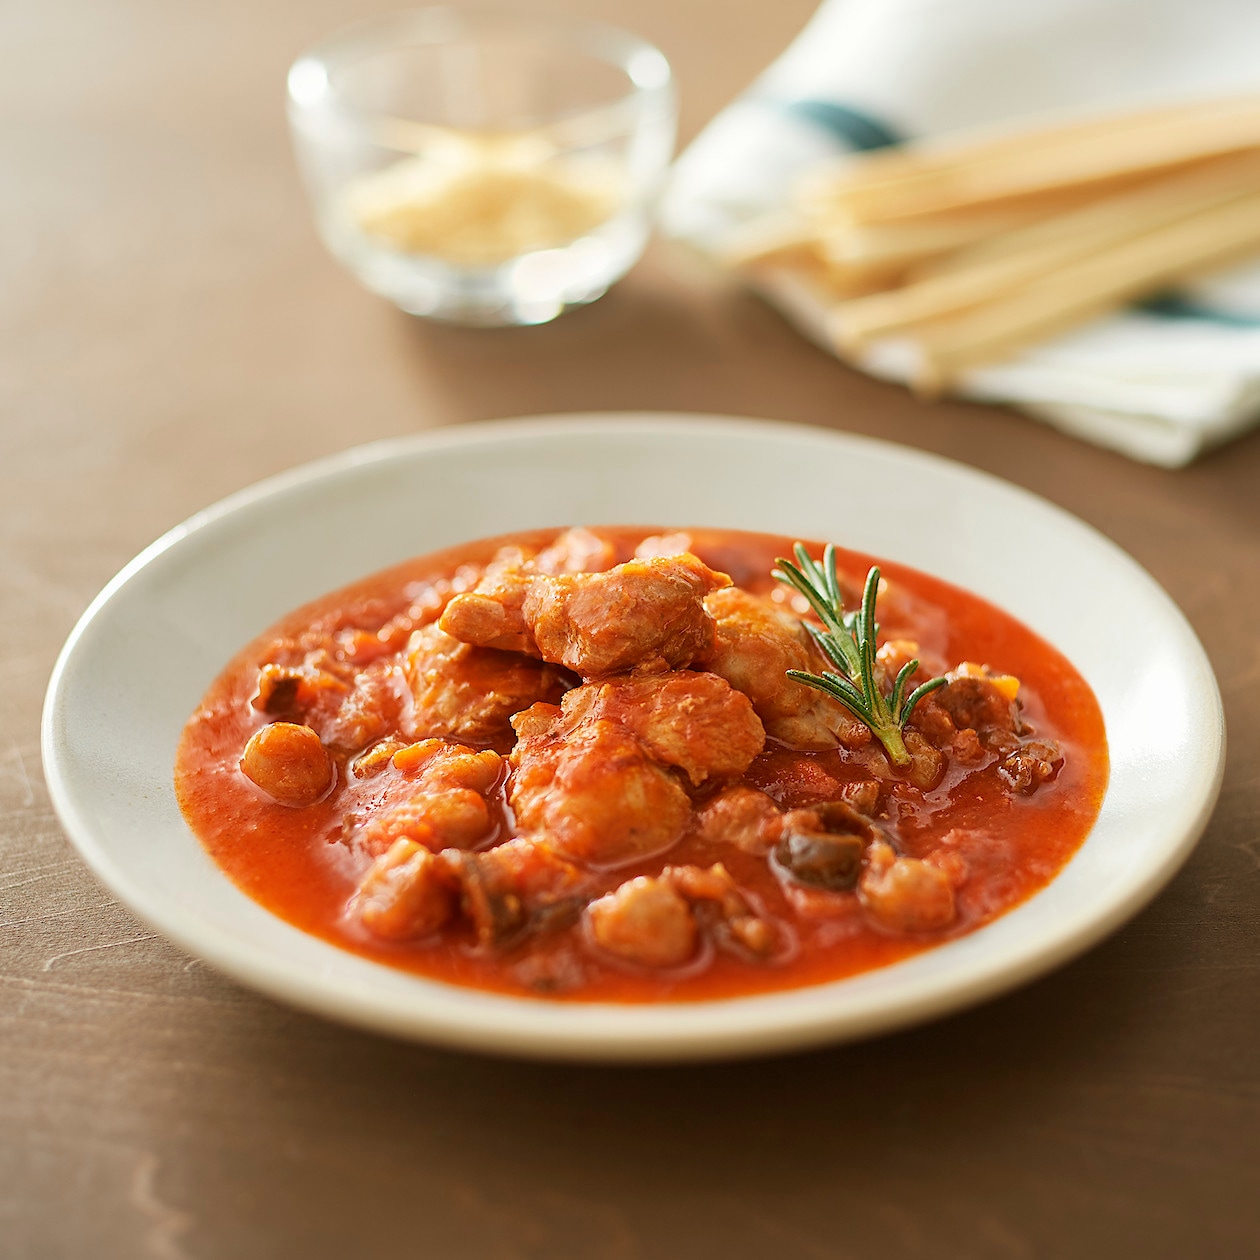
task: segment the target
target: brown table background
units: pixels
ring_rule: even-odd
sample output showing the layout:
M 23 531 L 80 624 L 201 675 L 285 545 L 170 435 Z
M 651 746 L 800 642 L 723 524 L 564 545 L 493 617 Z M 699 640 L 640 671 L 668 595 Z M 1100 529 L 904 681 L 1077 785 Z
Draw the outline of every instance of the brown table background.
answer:
M 1237 1257 L 1260 1254 L 1260 958 L 1260 733 L 1260 438 L 1250 437 L 1178 474 L 1143 468 L 998 409 L 917 403 L 901 391 L 852 375 L 795 336 L 775 314 L 660 246 L 602 302 L 541 329 L 481 333 L 421 325 L 355 287 L 316 243 L 290 159 L 282 114 L 283 71 L 303 46 L 389 0 L 234 0 L 198 5 L 160 0 L 48 0 L 0 9 L 0 544 L 0 1254 L 17 1257 L 233 1258 L 415 1255 L 444 1260 L 634 1260 L 639 1257 Z M 681 1069 L 586 1069 L 494 1061 L 389 1042 L 289 1010 L 235 986 L 154 936 L 102 890 L 61 835 L 40 776 L 37 717 L 56 650 L 92 595 L 136 551 L 191 512 L 263 475 L 364 440 L 479 418 L 586 409 L 676 409 L 766 416 L 877 435 L 962 459 L 1045 495 L 1099 527 L 1152 571 L 1194 622 L 1224 686 L 1232 745 L 1221 803 L 1201 845 L 1167 892 L 1117 936 L 1051 977 L 980 1009 L 898 1036 L 797 1057 Z M 654 38 L 677 67 L 686 139 L 792 37 L 810 0 L 564 0 Z

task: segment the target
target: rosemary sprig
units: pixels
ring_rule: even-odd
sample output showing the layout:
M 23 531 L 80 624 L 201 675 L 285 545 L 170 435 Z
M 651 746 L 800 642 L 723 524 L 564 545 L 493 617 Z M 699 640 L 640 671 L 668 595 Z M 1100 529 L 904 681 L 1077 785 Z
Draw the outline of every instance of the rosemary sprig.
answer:
M 806 628 L 818 647 L 839 672 L 825 671 L 820 675 L 798 670 L 787 670 L 788 677 L 834 697 L 870 728 L 896 766 L 903 767 L 911 761 L 903 736 L 904 723 L 920 700 L 947 682 L 945 677 L 934 678 L 905 695 L 908 683 L 920 663 L 913 659 L 900 670 L 889 696 L 883 694 L 875 675 L 877 642 L 876 603 L 880 574 L 877 566 L 868 571 L 860 607 L 846 614 L 838 578 L 835 547 L 827 545 L 821 565 L 812 559 L 799 541 L 794 548 L 796 563 L 780 556 L 771 576 L 801 593 L 820 620 L 821 627 L 806 621 Z

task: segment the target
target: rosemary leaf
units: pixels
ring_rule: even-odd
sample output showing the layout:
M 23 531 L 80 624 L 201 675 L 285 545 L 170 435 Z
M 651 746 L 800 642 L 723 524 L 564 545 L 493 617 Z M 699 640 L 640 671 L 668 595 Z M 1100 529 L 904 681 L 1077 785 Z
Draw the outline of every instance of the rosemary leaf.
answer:
M 918 659 L 907 663 L 899 672 L 887 697 L 878 684 L 876 606 L 880 576 L 878 566 L 868 570 L 859 609 L 845 613 L 834 545 L 828 543 L 820 565 L 799 541 L 793 548 L 795 561 L 779 557 L 771 576 L 796 590 L 807 602 L 822 624 L 805 623 L 811 638 L 838 673 L 824 671 L 821 675 L 790 669 L 786 675 L 839 701 L 872 730 L 896 766 L 903 767 L 911 762 L 903 737 L 905 722 L 921 699 L 947 682 L 944 677 L 932 678 L 906 695 L 905 690 L 919 666 Z

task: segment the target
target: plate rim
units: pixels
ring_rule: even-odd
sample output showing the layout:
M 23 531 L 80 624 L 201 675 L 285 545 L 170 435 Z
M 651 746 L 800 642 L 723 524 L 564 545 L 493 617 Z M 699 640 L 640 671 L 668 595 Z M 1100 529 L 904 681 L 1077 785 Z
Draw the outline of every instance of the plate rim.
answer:
M 1220 689 L 1205 650 L 1184 614 L 1148 571 L 1097 528 L 1033 491 L 964 462 L 886 440 L 817 426 L 746 417 L 662 411 L 578 411 L 457 424 L 356 445 L 268 476 L 210 504 L 168 530 L 123 566 L 88 604 L 60 650 L 46 690 L 41 722 L 41 754 L 52 806 L 68 839 L 96 876 L 136 915 L 174 943 L 225 974 L 276 999 L 351 1025 L 458 1049 L 555 1060 L 622 1062 L 717 1060 L 844 1042 L 922 1023 L 1017 988 L 1079 956 L 1148 904 L 1181 868 L 1206 828 L 1218 798 L 1225 769 L 1226 733 Z M 458 1019 L 434 1019 L 382 1009 L 380 998 L 327 988 L 312 974 L 296 974 L 289 963 L 225 939 L 212 924 L 209 937 L 197 930 L 197 920 L 163 912 L 109 852 L 80 808 L 58 752 L 65 681 L 79 646 L 120 591 L 170 549 L 244 509 L 323 480 L 336 480 L 364 466 L 509 438 L 530 440 L 564 434 L 601 435 L 680 431 L 731 429 L 849 447 L 988 484 L 990 488 L 1035 503 L 1122 564 L 1165 609 L 1197 655 L 1185 664 L 1210 682 L 1199 707 L 1212 736 L 1212 773 L 1203 779 L 1196 808 L 1179 837 L 1126 893 L 1070 933 L 962 982 L 941 985 L 892 1007 L 875 1000 L 855 1013 L 842 1002 L 832 1014 L 822 1010 L 832 989 L 885 973 L 889 968 L 783 992 L 663 1004 L 557 1003 L 470 990 L 411 975 L 418 993 L 437 987 L 465 998 Z M 592 1024 L 584 1015 L 621 1017 L 649 1012 L 648 1025 L 664 1010 L 686 1013 L 677 1024 L 694 1024 L 696 1011 L 716 1026 L 707 1031 L 565 1029 L 564 1024 Z M 821 1008 L 758 1024 L 756 1015 L 794 999 Z M 556 1012 L 558 1027 L 519 1027 L 525 1012 Z M 341 957 L 349 953 L 287 925 L 289 930 Z M 1027 900 L 994 921 L 1009 919 Z M 360 958 L 366 967 L 395 970 Z

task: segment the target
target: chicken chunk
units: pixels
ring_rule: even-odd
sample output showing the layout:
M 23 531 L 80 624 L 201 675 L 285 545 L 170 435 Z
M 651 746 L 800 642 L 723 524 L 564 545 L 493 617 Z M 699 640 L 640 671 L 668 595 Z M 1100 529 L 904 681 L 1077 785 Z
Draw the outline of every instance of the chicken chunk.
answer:
M 439 792 L 419 791 L 369 820 L 362 832 L 362 844 L 371 852 L 382 852 L 402 837 L 435 851 L 451 846 L 460 848 L 473 846 L 488 837 L 493 825 L 486 799 L 475 791 L 457 788 Z
M 800 622 L 771 602 L 733 586 L 707 595 L 705 606 L 716 622 L 716 647 L 703 664 L 749 697 L 769 736 L 804 751 L 831 748 L 840 743 L 856 749 L 871 741 L 870 730 L 837 701 L 786 676 L 787 669 L 816 672 L 825 667 Z
M 413 633 L 408 645 L 404 671 L 414 699 L 413 729 L 421 737 L 442 736 L 503 746 L 511 742 L 510 717 L 538 701 L 557 701 L 565 690 L 566 680 L 556 667 L 512 653 L 467 645 L 445 633 L 435 624 Z
M 588 933 L 593 945 L 623 961 L 646 968 L 669 968 L 685 965 L 699 952 L 701 940 L 707 936 L 720 948 L 763 961 L 784 949 L 787 935 L 780 925 L 757 913 L 721 863 L 705 868 L 693 865 L 665 868 L 659 876 L 638 876 L 588 906 L 586 917 Z
M 652 535 L 643 539 L 636 548 L 634 554 L 636 559 L 647 559 L 686 554 L 692 551 L 692 537 L 683 531 L 660 535 Z
M 667 850 L 679 838 L 691 814 L 687 793 L 667 770 L 654 761 L 635 737 L 620 724 L 598 718 L 569 730 L 558 707 L 538 705 L 515 719 L 520 738 L 509 759 L 513 769 L 509 796 L 522 834 L 553 839 L 559 852 L 568 859 L 599 866 L 614 866 Z
M 456 883 L 448 869 L 428 849 L 411 839 L 400 838 L 384 853 L 378 857 L 360 883 L 347 911 L 373 935 L 389 941 L 409 940 L 431 935 L 454 917 L 457 901 Z
M 449 847 L 470 848 L 491 838 L 498 823 L 497 806 L 492 809 L 488 797 L 501 780 L 505 768 L 503 760 L 491 750 L 476 751 L 434 738 L 393 751 L 389 764 L 394 774 L 369 802 L 359 836 L 362 845 L 373 853 L 382 853 L 403 837 L 434 851 Z
M 729 583 L 729 578 L 711 570 L 691 554 L 636 559 L 599 572 L 577 571 L 562 566 L 554 574 L 523 558 L 515 567 L 491 565 L 476 591 L 451 599 L 439 623 L 443 631 L 468 644 L 526 652 L 590 678 L 640 667 L 683 668 L 712 647 L 713 626 L 703 607 L 703 595 Z M 593 563 L 587 551 L 582 562 Z
M 332 788 L 336 774 L 333 762 L 316 732 L 308 726 L 285 722 L 274 722 L 260 729 L 247 742 L 239 764 L 243 774 L 278 804 L 296 808 L 312 805 L 324 798 Z
M 715 674 L 681 671 L 662 674 L 622 677 L 578 687 L 566 694 L 561 705 L 567 723 L 574 728 L 582 722 L 603 718 L 614 721 L 634 734 L 656 761 L 682 769 L 696 786 L 711 778 L 741 776 L 765 745 L 764 728 L 747 698 Z
M 391 758 L 392 766 L 411 778 L 416 779 L 428 790 L 438 791 L 456 788 L 473 790 L 482 793 L 489 791 L 502 777 L 505 766 L 504 759 L 492 750 L 476 750 L 441 739 L 426 739 L 395 750 Z
M 523 933 L 551 922 L 575 920 L 582 906 L 584 876 L 571 864 L 563 860 L 545 843 L 517 839 L 477 854 L 449 848 L 436 854 L 412 839 L 400 838 L 371 865 L 348 908 L 370 933 L 387 940 L 407 940 L 427 936 L 460 917 L 469 923 L 480 945 L 494 947 L 506 945 Z
M 956 917 L 955 897 L 951 883 L 943 871 L 923 860 L 898 856 L 884 840 L 878 840 L 869 846 L 865 865 L 857 884 L 858 897 L 864 908 L 881 928 L 897 933 L 939 930 L 949 926 Z
M 548 574 L 601 572 L 611 568 L 616 563 L 616 553 L 611 543 L 583 527 L 574 527 L 561 534 L 533 560 L 533 566 L 540 573 Z
M 611 567 L 616 557 L 611 544 L 586 529 L 574 528 L 561 534 L 537 556 L 513 545 L 498 550 L 472 591 L 455 594 L 443 610 L 439 623 L 445 632 L 464 642 L 479 646 L 540 655 L 523 614 L 524 598 L 538 576 L 601 572 Z
M 345 750 L 362 749 L 398 727 L 407 698 L 406 682 L 395 661 L 379 659 L 355 675 L 353 684 L 336 711 L 321 726 L 322 735 L 329 745 Z
M 704 609 L 704 595 L 729 584 L 729 578 L 713 571 L 691 554 L 629 561 L 602 573 L 541 576 L 529 587 L 522 611 L 542 659 L 564 665 L 587 679 L 639 668 L 681 669 L 711 651 L 713 644 L 713 620 Z
M 772 799 L 763 792 L 747 787 L 732 787 L 721 792 L 699 811 L 696 822 L 697 830 L 702 838 L 712 843 L 723 842 L 749 853 L 762 856 L 772 849 L 781 834 L 782 815 Z
M 722 863 L 716 863 L 706 868 L 692 865 L 665 868 L 661 875 L 692 905 L 698 921 L 714 939 L 718 947 L 763 961 L 782 951 L 787 946 L 786 931 L 773 920 L 758 913 Z
M 586 913 L 590 938 L 599 949 L 623 961 L 642 967 L 661 969 L 682 966 L 696 954 L 699 944 L 699 932 L 690 904 L 675 889 L 669 881 L 654 877 L 641 876 L 628 881 L 612 892 L 590 904 Z
M 521 613 L 524 597 L 536 574 L 529 555 L 517 547 L 507 547 L 500 550 L 487 566 L 480 580 L 471 592 L 456 593 L 445 606 L 437 623 L 445 633 L 464 643 L 500 650 L 537 654 Z
M 470 922 L 481 946 L 504 946 L 525 932 L 576 920 L 581 909 L 586 878 L 578 868 L 559 854 L 555 845 L 545 839 L 517 838 L 479 853 L 448 851 L 440 855 L 461 890 L 460 910 Z

